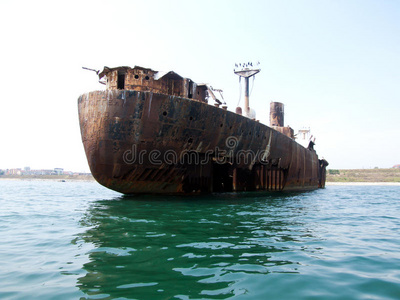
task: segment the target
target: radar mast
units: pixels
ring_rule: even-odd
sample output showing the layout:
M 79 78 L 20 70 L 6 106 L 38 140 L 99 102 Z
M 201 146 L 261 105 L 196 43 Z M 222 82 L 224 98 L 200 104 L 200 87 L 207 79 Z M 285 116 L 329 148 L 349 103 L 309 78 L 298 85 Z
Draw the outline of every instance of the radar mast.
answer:
M 249 78 L 254 76 L 262 70 L 259 67 L 260 63 L 258 62 L 254 68 L 252 62 L 247 62 L 249 63 L 245 63 L 235 64 L 235 66 L 234 73 L 240 77 L 240 80 L 243 76 L 244 80 L 245 92 L 244 90 L 245 96 L 244 111 L 244 115 L 248 117 L 250 116 L 249 95 Z

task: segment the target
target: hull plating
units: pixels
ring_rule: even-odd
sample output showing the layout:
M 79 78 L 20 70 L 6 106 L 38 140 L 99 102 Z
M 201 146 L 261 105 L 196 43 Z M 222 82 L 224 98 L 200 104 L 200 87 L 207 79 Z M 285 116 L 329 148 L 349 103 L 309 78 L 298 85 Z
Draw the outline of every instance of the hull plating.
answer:
M 90 168 L 95 179 L 101 184 L 116 191 L 127 194 L 138 193 L 162 193 L 169 194 L 261 190 L 271 191 L 294 190 L 309 190 L 325 186 L 325 168 L 314 150 L 306 149 L 290 138 L 267 126 L 232 112 L 194 100 L 161 94 L 123 90 L 107 90 L 87 93 L 80 96 L 78 101 L 79 115 L 82 139 Z

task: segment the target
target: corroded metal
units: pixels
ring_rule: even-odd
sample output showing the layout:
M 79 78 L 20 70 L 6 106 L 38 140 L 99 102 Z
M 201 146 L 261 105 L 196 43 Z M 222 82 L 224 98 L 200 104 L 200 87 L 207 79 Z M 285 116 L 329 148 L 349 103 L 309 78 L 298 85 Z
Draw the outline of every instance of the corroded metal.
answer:
M 162 193 L 169 194 L 211 192 L 262 190 L 269 191 L 296 190 L 311 190 L 324 186 L 326 161 L 319 159 L 314 149 L 307 149 L 297 143 L 290 137 L 272 128 L 228 110 L 207 104 L 206 90 L 174 73 L 164 76 L 157 77 L 156 72 L 149 69 L 124 67 L 111 69 L 107 68 L 100 74 L 100 78 L 107 77 L 108 90 L 90 92 L 80 96 L 78 100 L 79 116 L 82 139 L 90 168 L 95 179 L 102 185 L 125 194 L 138 193 Z M 146 81 L 145 76 L 151 76 L 154 84 L 134 86 L 135 80 Z M 123 77 L 118 75 L 121 70 L 125 72 L 124 89 L 117 89 L 123 85 L 118 82 Z M 142 78 L 135 78 L 139 73 Z
M 270 126 L 276 126 L 283 127 L 284 125 L 284 107 L 283 103 L 277 102 L 271 102 L 270 105 Z

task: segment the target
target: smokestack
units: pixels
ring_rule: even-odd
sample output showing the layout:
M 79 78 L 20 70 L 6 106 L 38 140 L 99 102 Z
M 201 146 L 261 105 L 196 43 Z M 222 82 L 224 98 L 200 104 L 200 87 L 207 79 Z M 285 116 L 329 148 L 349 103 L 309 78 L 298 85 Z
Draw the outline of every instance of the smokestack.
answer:
M 284 125 L 284 104 L 279 102 L 271 102 L 270 105 L 270 126 L 276 126 L 283 127 Z

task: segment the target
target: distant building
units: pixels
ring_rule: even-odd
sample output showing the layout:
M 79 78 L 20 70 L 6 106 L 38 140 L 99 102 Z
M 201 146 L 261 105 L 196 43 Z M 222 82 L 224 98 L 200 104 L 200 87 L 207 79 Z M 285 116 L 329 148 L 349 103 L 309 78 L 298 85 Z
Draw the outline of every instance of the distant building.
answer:
M 22 171 L 21 168 L 13 168 L 15 169 L 10 169 L 7 171 L 7 175 L 22 175 Z
M 55 175 L 62 175 L 64 170 L 63 168 L 54 168 L 54 171 Z
M 391 168 L 396 168 L 400 169 L 400 164 L 396 164 L 398 165 L 395 165 Z
M 40 169 L 42 170 L 36 170 L 36 174 L 34 175 L 51 175 L 55 172 L 52 170 Z

